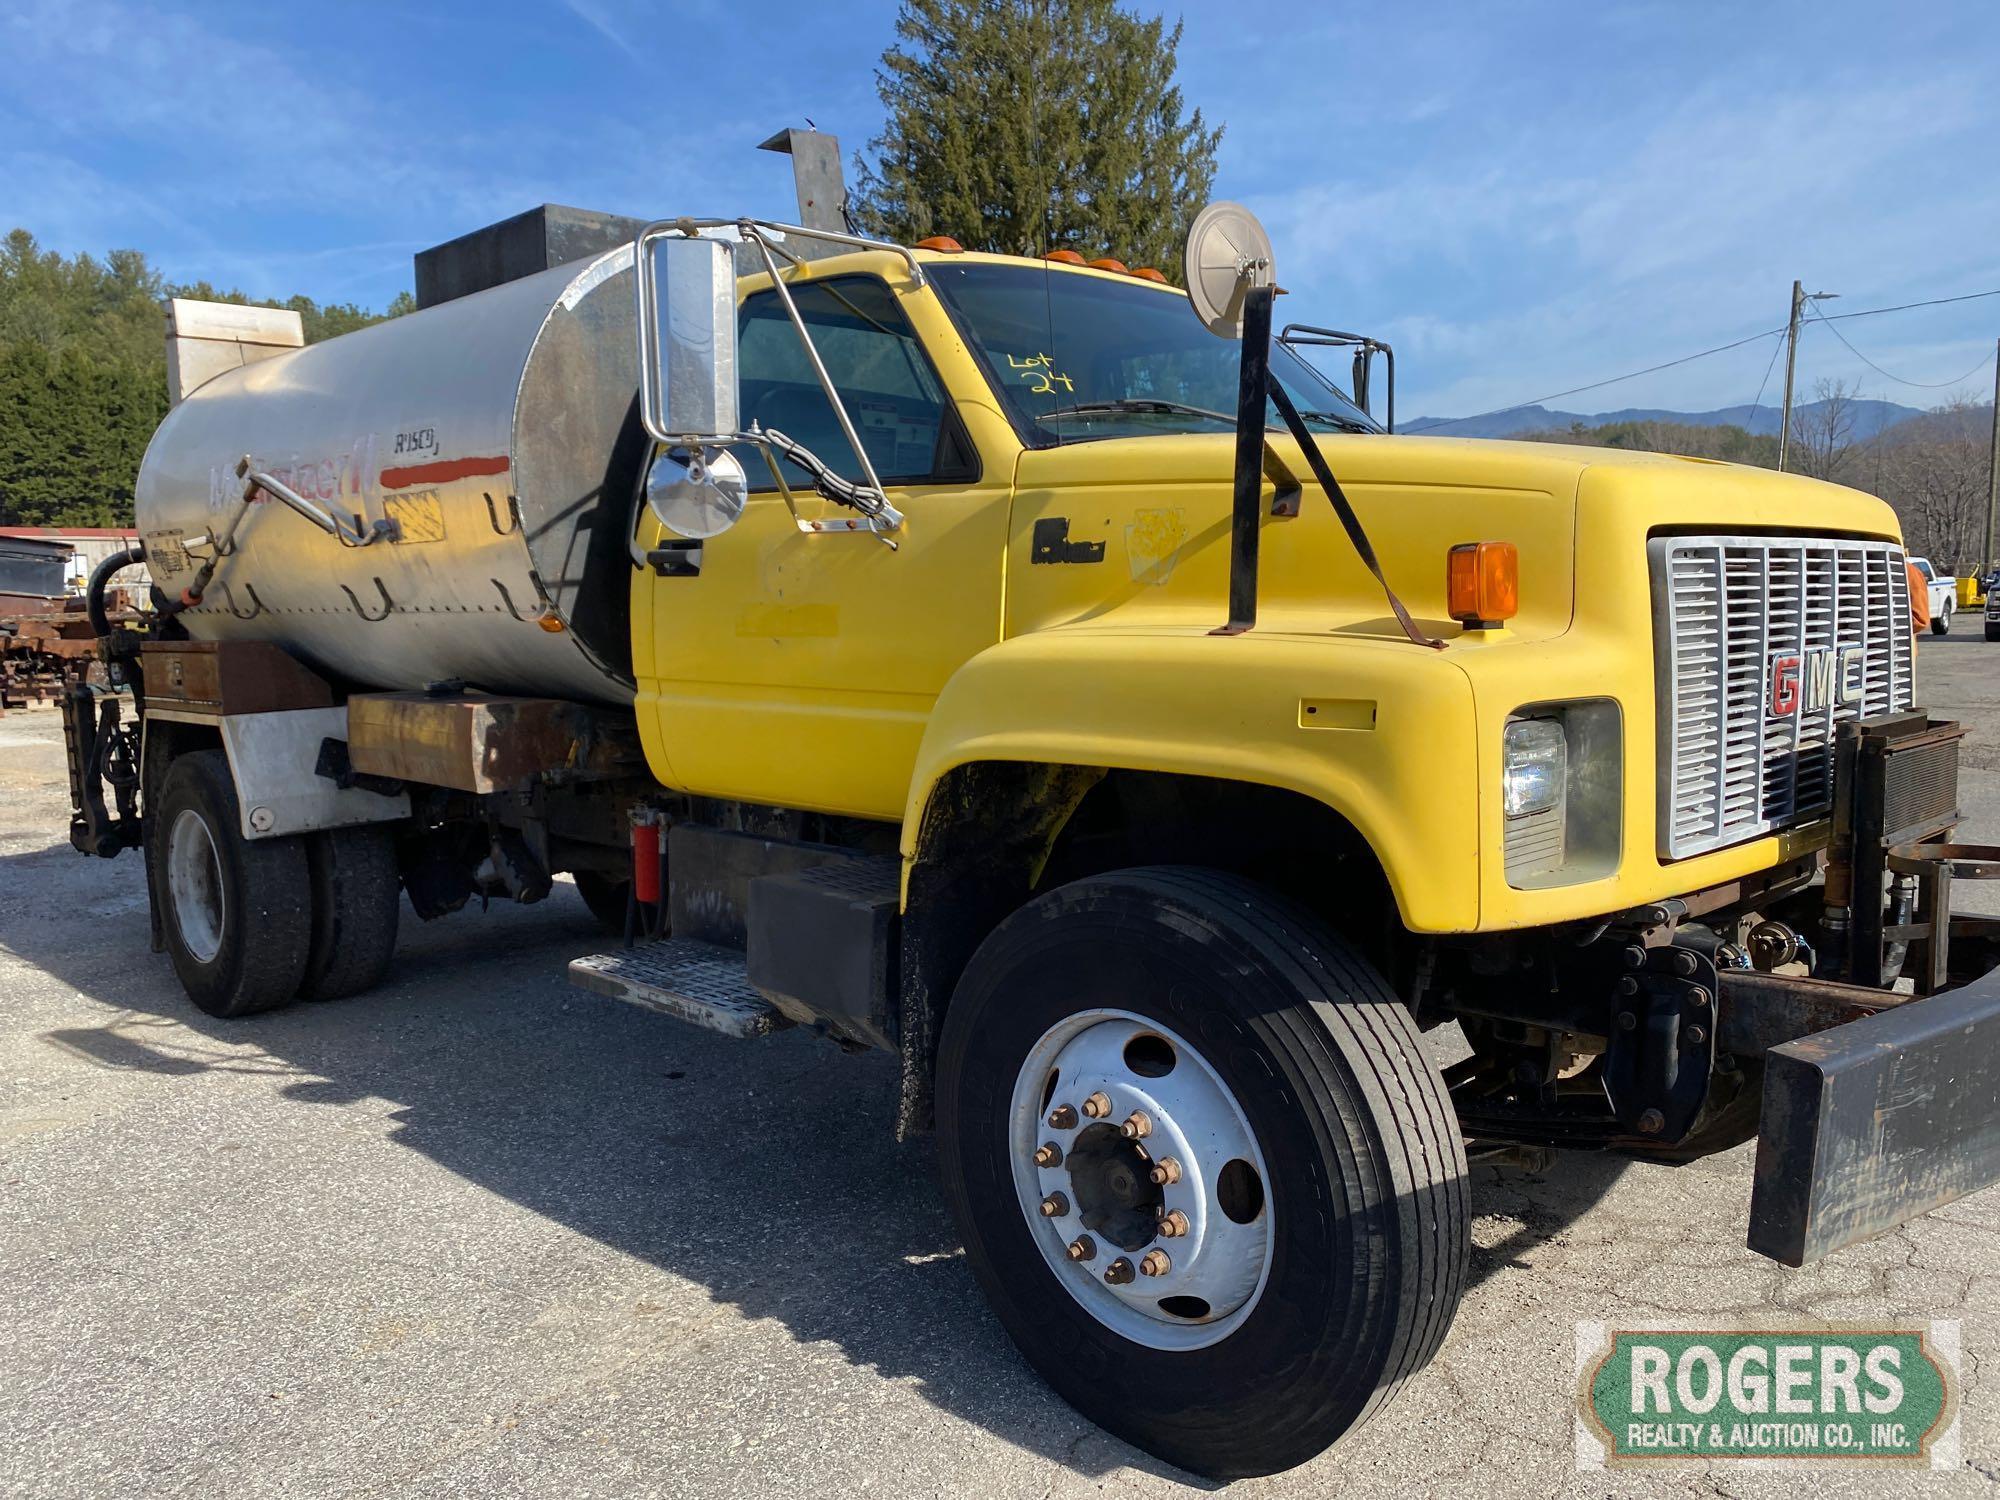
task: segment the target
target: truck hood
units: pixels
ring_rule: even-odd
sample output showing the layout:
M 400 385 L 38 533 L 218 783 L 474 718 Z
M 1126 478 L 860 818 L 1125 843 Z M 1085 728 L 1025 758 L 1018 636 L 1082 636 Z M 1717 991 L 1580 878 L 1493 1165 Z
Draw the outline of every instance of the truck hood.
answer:
M 1777 531 L 1897 537 L 1895 515 L 1877 498 L 1819 481 L 1705 459 L 1545 443 L 1330 433 L 1319 438 L 1321 451 L 1360 516 L 1391 584 L 1428 633 L 1450 639 L 1461 633 L 1445 610 L 1445 554 L 1457 542 L 1512 541 L 1520 553 L 1521 611 L 1507 635 L 1518 642 L 1562 634 L 1573 621 L 1577 593 L 1607 562 L 1643 553 L 1646 536 L 1659 531 Z M 1221 621 L 1227 587 L 1234 435 L 1220 432 L 1105 439 L 1023 452 L 1017 465 L 1007 610 L 1007 633 L 1059 624 L 1209 628 Z M 1271 516 L 1268 480 L 1262 525 L 1259 629 L 1324 636 L 1329 631 L 1402 640 L 1380 590 L 1360 562 L 1292 438 L 1273 434 L 1269 443 L 1304 487 L 1302 508 L 1292 519 Z

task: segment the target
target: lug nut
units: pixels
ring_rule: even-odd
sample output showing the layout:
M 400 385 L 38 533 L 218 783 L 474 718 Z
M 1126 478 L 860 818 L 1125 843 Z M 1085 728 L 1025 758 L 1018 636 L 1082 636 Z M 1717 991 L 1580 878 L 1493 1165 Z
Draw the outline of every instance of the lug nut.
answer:
M 1646 950 L 1643 946 L 1636 944 L 1631 944 L 1624 947 L 1622 951 L 1622 960 L 1625 967 L 1636 970 L 1643 968 L 1646 962 Z
M 1687 1034 L 1690 1044 L 1698 1046 L 1704 1043 L 1707 1039 L 1707 1033 L 1704 1027 L 1697 1024 L 1688 1028 Z
M 1172 1270 L 1172 1264 L 1168 1255 L 1162 1250 L 1156 1248 L 1147 1252 L 1140 1262 L 1139 1270 L 1142 1274 L 1149 1277 L 1156 1277 L 1165 1275 Z
M 1105 1268 L 1104 1279 L 1107 1283 L 1115 1285 L 1127 1284 L 1134 1280 L 1135 1273 L 1131 1261 L 1121 1256 L 1113 1261 Z
M 1697 1008 L 1706 1007 L 1710 1001 L 1710 994 L 1706 988 L 1699 986 L 1690 987 L 1687 998 L 1689 1004 Z
M 1048 1124 L 1055 1129 L 1064 1130 L 1074 1129 L 1079 1121 L 1076 1109 L 1068 1104 L 1061 1104 L 1048 1115 Z
M 1149 1174 L 1150 1180 L 1157 1185 L 1171 1185 L 1179 1182 L 1182 1177 L 1182 1169 L 1179 1161 L 1171 1156 L 1161 1159 L 1151 1170 Z
M 1619 994 L 1627 996 L 1635 996 L 1639 991 L 1639 986 L 1637 980 L 1630 976 L 1625 976 L 1619 980 L 1617 988 Z
M 1094 1240 L 1087 1234 L 1079 1237 L 1067 1247 L 1066 1254 L 1071 1261 L 1086 1262 L 1094 1259 L 1097 1249 Z
M 1059 1146 L 1050 1141 L 1038 1147 L 1034 1153 L 1033 1160 L 1038 1167 L 1047 1168 L 1059 1167 L 1063 1159 L 1063 1154 Z
M 1658 1134 L 1664 1129 L 1664 1117 L 1658 1109 L 1648 1109 L 1643 1112 L 1638 1121 L 1638 1128 L 1643 1134 Z
M 1161 1215 L 1156 1224 L 1157 1233 L 1161 1236 L 1170 1238 L 1185 1236 L 1189 1231 L 1189 1222 L 1183 1210 L 1175 1209 Z
M 1144 1111 L 1136 1110 L 1121 1124 L 1120 1132 L 1123 1137 L 1136 1140 L 1150 1135 L 1153 1127 L 1150 1118 Z
M 1693 977 L 1698 969 L 1698 960 L 1694 953 L 1684 950 L 1680 950 L 1675 953 L 1674 963 L 1677 973 L 1684 977 Z
M 1619 1013 L 1616 1024 L 1619 1030 L 1627 1032 L 1633 1031 L 1636 1027 L 1637 1021 L 1636 1014 L 1628 1011 Z
M 1112 1108 L 1112 1103 L 1108 1096 L 1101 1091 L 1095 1091 L 1083 1101 L 1082 1108 L 1083 1114 L 1093 1119 L 1100 1119 L 1108 1116 Z
M 1069 1203 L 1064 1194 L 1057 1192 L 1044 1197 L 1040 1205 L 1040 1213 L 1046 1217 L 1056 1217 L 1069 1213 Z

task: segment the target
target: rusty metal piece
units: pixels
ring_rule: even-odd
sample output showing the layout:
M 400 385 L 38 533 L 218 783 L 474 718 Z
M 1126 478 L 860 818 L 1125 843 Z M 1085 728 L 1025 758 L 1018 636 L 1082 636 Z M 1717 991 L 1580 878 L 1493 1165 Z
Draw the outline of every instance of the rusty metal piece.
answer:
M 1078 1114 L 1074 1106 L 1065 1103 L 1056 1107 L 1049 1115 L 1047 1123 L 1052 1127 L 1059 1130 L 1067 1130 L 1074 1129 L 1078 1123 Z
M 1172 1238 L 1185 1236 L 1189 1231 L 1190 1225 L 1185 1213 L 1177 1208 L 1159 1216 L 1156 1227 L 1157 1233 L 1163 1237 Z
M 538 777 L 553 771 L 611 771 L 644 763 L 634 732 L 613 713 L 564 700 L 491 696 L 475 692 L 448 693 L 407 692 L 355 694 L 348 699 L 348 757 L 354 772 L 481 794 L 526 789 Z
M 1181 1166 L 1177 1159 L 1172 1157 L 1164 1157 L 1154 1166 L 1149 1174 L 1151 1181 L 1158 1185 L 1171 1185 L 1179 1182 L 1183 1176 Z
M 1040 1204 L 1040 1212 L 1045 1217 L 1057 1217 L 1065 1215 L 1069 1212 L 1069 1202 L 1062 1192 L 1053 1192 L 1043 1199 Z
M 1076 1262 L 1087 1262 L 1095 1258 L 1097 1250 L 1094 1240 L 1088 1235 L 1081 1235 L 1066 1247 L 1066 1254 L 1069 1259 Z
M 1119 1285 L 1127 1284 L 1135 1280 L 1135 1272 L 1131 1262 L 1122 1256 L 1113 1261 L 1105 1268 L 1104 1279 L 1108 1284 Z
M 1657 1109 L 1647 1109 L 1641 1114 L 1637 1123 L 1640 1131 L 1647 1134 L 1658 1134 L 1663 1130 L 1665 1122 L 1662 1112 Z
M 1101 1091 L 1095 1091 L 1083 1101 L 1082 1108 L 1083 1114 L 1093 1119 L 1102 1119 L 1111 1112 L 1112 1103 L 1108 1096 Z
M 1168 1274 L 1172 1268 L 1172 1261 L 1165 1251 L 1156 1248 L 1148 1251 L 1141 1260 L 1139 1267 L 1140 1273 L 1151 1278 Z
M 1032 1156 L 1036 1166 L 1047 1169 L 1059 1167 L 1063 1159 L 1062 1149 L 1052 1141 L 1038 1147 Z
M 1150 1135 L 1153 1127 L 1150 1117 L 1142 1110 L 1135 1110 L 1120 1126 L 1120 1134 L 1127 1139 L 1137 1140 Z

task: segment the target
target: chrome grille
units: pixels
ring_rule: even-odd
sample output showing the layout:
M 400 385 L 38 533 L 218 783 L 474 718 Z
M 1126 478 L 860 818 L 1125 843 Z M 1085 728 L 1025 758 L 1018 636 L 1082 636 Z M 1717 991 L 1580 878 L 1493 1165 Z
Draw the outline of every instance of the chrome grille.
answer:
M 1912 706 L 1913 652 L 1904 552 L 1890 543 L 1804 537 L 1705 536 L 1658 538 L 1649 543 L 1659 663 L 1661 788 L 1660 853 L 1671 858 L 1697 854 L 1824 815 L 1832 803 L 1834 734 L 1841 722 Z M 1773 667 L 1797 657 L 1799 707 L 1790 714 L 1773 713 Z M 1859 660 L 1842 658 L 1849 647 L 1860 647 Z M 1838 691 L 1844 671 L 1848 694 Z

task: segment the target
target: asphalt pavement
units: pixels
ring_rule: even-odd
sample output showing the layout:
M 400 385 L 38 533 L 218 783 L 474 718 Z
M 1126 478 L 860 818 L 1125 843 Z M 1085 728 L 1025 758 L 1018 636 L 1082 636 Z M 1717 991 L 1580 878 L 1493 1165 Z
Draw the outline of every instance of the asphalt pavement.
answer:
M 894 1067 L 795 1034 L 735 1043 L 567 987 L 563 965 L 602 940 L 569 886 L 541 906 L 405 922 L 391 982 L 367 996 L 224 1024 L 193 1010 L 148 942 L 138 859 L 89 860 L 70 851 L 59 723 L 51 709 L 0 716 L 0 1495 L 29 1497 L 228 1496 L 1158 1496 L 1213 1490 L 1082 1422 L 1025 1368 L 980 1300 L 939 1201 L 930 1147 L 893 1143 Z M 1473 1283 L 1442 1355 L 1368 1428 L 1301 1470 L 1228 1488 L 1238 1496 L 1879 1495 L 1988 1492 L 2000 1477 L 2000 1412 L 1979 1373 L 2000 1347 L 2000 1191 L 1988 1191 L 1803 1271 L 1787 1271 L 1742 1248 L 1751 1163 L 1747 1148 L 1679 1169 L 1566 1155 L 1547 1173 L 1476 1169 Z M 1952 1475 L 1832 1469 L 1582 1473 L 1572 1455 L 1574 1321 L 1962 1318 L 1964 1466 Z M 2000 649 L 1965 635 L 1924 643 L 1919 670 L 1930 706 L 1967 722 L 1965 837 L 2000 841 Z

